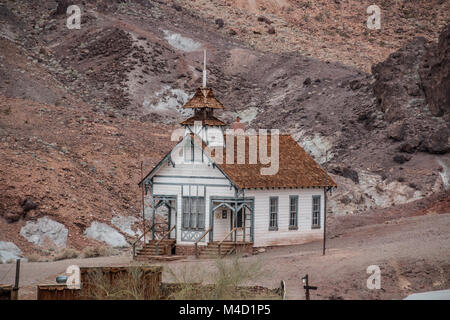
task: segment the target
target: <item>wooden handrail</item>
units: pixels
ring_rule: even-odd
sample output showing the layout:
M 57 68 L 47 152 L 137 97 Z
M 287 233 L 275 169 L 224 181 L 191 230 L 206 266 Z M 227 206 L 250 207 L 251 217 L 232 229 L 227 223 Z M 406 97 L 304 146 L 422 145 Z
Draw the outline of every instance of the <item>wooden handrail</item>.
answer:
M 176 226 L 177 225 L 173 225 L 168 231 L 166 234 L 164 234 L 162 238 L 158 240 L 156 244 L 158 245 L 161 241 L 165 239 L 165 237 L 170 235 L 170 234 Z
M 223 239 L 219 242 L 219 246 L 222 244 L 231 233 L 238 230 L 239 228 L 237 227 L 235 227 L 229 231 Z
M 218 244 L 218 254 L 220 258 L 221 255 L 221 246 L 222 244 L 226 239 L 231 234 L 235 231 L 242 229 L 241 227 L 235 227 L 231 229 L 226 235 Z
M 201 241 L 206 235 L 207 234 L 212 230 L 212 226 L 210 227 L 204 232 L 200 238 L 195 241 L 195 243 L 197 243 Z
M 136 251 L 135 246 L 136 248 L 136 244 L 142 239 L 142 237 L 153 230 L 156 225 L 161 224 L 165 224 L 163 223 L 155 223 L 149 228 L 135 240 L 132 244 L 132 251 L 133 257 L 135 257 Z
M 198 242 L 202 240 L 213 228 L 211 225 L 202 235 L 199 239 L 196 240 L 194 244 L 195 246 L 195 257 L 198 258 Z
M 164 240 L 166 237 L 166 236 L 168 237 L 173 230 L 176 226 L 177 225 L 173 225 L 168 231 L 167 233 L 163 235 L 161 239 L 159 239 L 156 243 L 156 255 L 160 254 L 159 253 L 159 245 L 163 239 Z

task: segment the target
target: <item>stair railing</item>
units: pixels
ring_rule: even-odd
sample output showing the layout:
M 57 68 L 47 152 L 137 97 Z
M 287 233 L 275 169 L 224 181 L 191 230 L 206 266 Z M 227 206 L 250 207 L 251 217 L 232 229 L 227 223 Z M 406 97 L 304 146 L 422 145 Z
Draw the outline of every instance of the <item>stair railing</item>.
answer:
M 168 231 L 167 233 L 166 233 L 157 241 L 155 246 L 156 250 L 156 255 L 159 255 L 159 246 L 162 241 L 163 240 L 167 237 L 169 237 L 171 232 L 173 231 L 176 226 L 177 225 L 173 225 Z
M 199 255 L 198 250 L 198 242 L 200 242 L 213 228 L 211 225 L 201 236 L 200 238 L 196 240 L 194 244 L 195 248 L 195 256 L 197 259 Z
M 220 258 L 221 255 L 221 246 L 222 244 L 233 232 L 238 230 L 242 228 L 239 227 L 236 227 L 232 228 L 218 244 L 218 254 Z
M 142 237 L 150 232 L 152 232 L 155 227 L 160 224 L 165 224 L 163 223 L 154 223 L 142 234 L 133 242 L 132 247 L 132 254 L 133 258 L 136 257 L 136 246 L 138 242 L 142 239 Z

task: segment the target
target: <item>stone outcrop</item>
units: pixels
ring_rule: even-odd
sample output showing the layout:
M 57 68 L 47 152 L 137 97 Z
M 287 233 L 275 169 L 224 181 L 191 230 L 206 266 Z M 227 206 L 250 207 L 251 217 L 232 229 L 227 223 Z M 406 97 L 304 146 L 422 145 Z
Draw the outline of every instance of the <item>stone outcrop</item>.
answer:
M 17 259 L 21 259 L 22 257 L 22 252 L 20 248 L 19 248 L 13 243 L 12 242 L 0 241 L 0 263 L 6 263 Z
M 47 217 L 43 217 L 38 219 L 37 221 L 30 221 L 25 224 L 21 229 L 20 234 L 24 237 L 29 241 L 39 246 L 49 246 L 54 245 L 58 247 L 66 247 L 66 245 L 68 234 L 68 229 L 62 224 L 52 220 Z
M 124 247 L 129 246 L 124 236 L 116 230 L 108 225 L 106 224 L 95 221 L 85 230 L 84 235 L 89 238 L 104 242 L 108 245 L 114 247 Z

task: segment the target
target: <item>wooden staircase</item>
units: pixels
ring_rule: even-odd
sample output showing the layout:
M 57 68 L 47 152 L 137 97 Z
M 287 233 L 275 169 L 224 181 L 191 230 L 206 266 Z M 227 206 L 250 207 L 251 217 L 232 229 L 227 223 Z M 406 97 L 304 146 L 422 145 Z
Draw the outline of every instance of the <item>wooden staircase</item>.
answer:
M 200 251 L 199 257 L 208 259 L 209 258 L 215 258 L 219 257 L 219 242 L 210 242 L 204 247 L 199 247 Z M 223 256 L 222 257 L 230 254 L 234 251 L 235 247 L 234 242 L 228 241 L 224 241 L 221 243 L 220 256 Z
M 158 257 L 164 257 L 162 256 L 171 257 L 172 249 L 175 245 L 175 239 L 164 239 L 162 240 L 151 240 L 145 244 L 143 248 L 137 250 L 134 259 L 138 261 L 146 261 L 151 259 L 156 260 L 170 260 L 170 258 L 164 259 L 158 259 Z

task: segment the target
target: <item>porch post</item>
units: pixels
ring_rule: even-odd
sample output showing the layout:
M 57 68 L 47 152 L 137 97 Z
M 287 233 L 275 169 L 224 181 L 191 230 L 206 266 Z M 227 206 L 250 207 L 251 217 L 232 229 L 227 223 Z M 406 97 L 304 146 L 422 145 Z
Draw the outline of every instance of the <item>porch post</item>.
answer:
M 238 227 L 237 226 L 237 209 L 238 209 L 237 205 L 237 201 L 238 193 L 237 188 L 235 188 L 235 199 L 234 216 L 234 228 Z M 236 244 L 237 240 L 237 231 L 235 228 L 234 235 L 234 241 Z
M 155 199 L 153 195 L 152 197 L 152 240 L 154 240 L 155 236 L 155 230 L 154 226 L 155 220 L 155 210 L 156 212 L 155 203 Z
M 246 226 L 246 213 L 245 206 L 242 207 L 243 216 L 242 214 L 243 218 L 243 241 L 245 244 L 245 240 Z M 244 199 L 244 204 L 245 202 L 245 197 Z
M 168 200 L 169 205 L 168 208 L 168 231 L 170 230 L 171 226 L 171 216 L 172 210 L 170 200 Z M 168 239 L 170 239 L 170 232 L 168 235 Z

